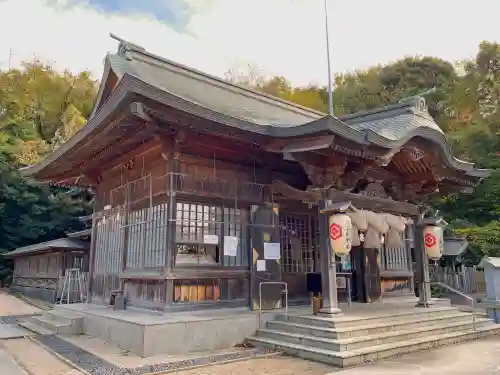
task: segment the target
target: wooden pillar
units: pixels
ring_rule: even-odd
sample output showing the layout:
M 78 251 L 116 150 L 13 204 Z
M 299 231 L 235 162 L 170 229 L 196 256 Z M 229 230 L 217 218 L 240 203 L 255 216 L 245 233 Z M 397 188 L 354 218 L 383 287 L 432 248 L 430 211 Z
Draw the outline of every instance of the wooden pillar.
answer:
M 177 136 L 174 138 L 161 138 L 162 142 L 163 156 L 166 161 L 167 167 L 167 182 L 166 180 L 168 194 L 167 195 L 167 219 L 165 257 L 164 265 L 165 285 L 165 308 L 169 308 L 173 303 L 173 280 L 169 278 L 175 265 L 176 249 L 176 206 L 177 208 L 176 192 L 179 176 L 178 174 L 180 169 L 179 160 L 180 154 L 179 149 L 182 139 Z
M 408 264 L 408 269 L 411 274 L 409 279 L 410 283 L 410 290 L 413 296 L 415 295 L 415 277 L 413 272 L 414 270 L 413 268 L 412 249 L 414 241 L 414 227 L 409 225 L 405 228 L 404 237 L 404 242 L 407 256 Z
M 415 253 L 417 260 L 417 266 L 420 273 L 419 299 L 418 306 L 422 306 L 425 307 L 433 304 L 431 294 L 430 278 L 429 269 L 429 260 L 425 251 L 424 238 L 423 234 L 424 226 L 416 221 L 414 222 L 418 223 L 415 226 L 415 238 L 414 243 L 415 249 Z
M 93 283 L 93 276 L 95 271 L 96 251 L 97 227 L 96 213 L 97 197 L 97 191 L 93 206 L 92 220 L 91 235 L 91 239 L 89 253 L 89 271 L 88 275 L 87 298 L 87 302 L 91 302 L 92 291 Z M 97 189 L 102 179 L 100 176 L 93 178 L 89 176 L 95 183 Z
M 338 314 L 342 311 L 338 307 L 338 296 L 336 278 L 336 269 L 335 256 L 331 250 L 329 234 L 329 223 L 328 216 L 320 213 L 319 211 L 325 209 L 333 203 L 328 200 L 321 200 L 318 213 L 320 250 L 321 254 L 320 260 L 321 264 L 321 270 L 323 307 L 320 311 L 321 314 L 330 315 Z
M 124 214 L 123 223 L 123 242 L 122 251 L 121 268 L 121 272 L 124 272 L 127 266 L 127 256 L 129 232 L 130 200 L 130 193 L 129 186 L 128 182 L 125 183 L 124 200 L 125 200 L 124 205 L 124 209 L 123 216 Z M 120 278 L 120 289 L 125 291 L 125 280 Z

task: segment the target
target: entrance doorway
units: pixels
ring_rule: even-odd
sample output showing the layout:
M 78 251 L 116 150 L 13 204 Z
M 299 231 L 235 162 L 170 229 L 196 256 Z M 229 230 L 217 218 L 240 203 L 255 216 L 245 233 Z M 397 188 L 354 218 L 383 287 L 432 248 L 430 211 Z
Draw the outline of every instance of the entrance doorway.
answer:
M 321 284 L 321 258 L 319 240 L 318 212 L 314 210 L 307 212 L 296 212 L 284 210 L 280 210 L 280 240 L 282 252 L 281 257 L 281 277 L 287 284 L 289 292 L 289 303 L 297 305 L 311 303 L 311 292 L 317 292 Z M 337 285 L 339 301 L 347 301 L 350 295 L 352 300 L 356 290 L 365 290 L 363 278 L 358 281 L 353 276 L 354 265 L 352 255 L 348 255 L 342 259 L 336 256 Z M 361 282 L 362 287 L 356 285 Z M 362 270 L 360 276 L 364 275 Z
M 310 303 L 310 297 L 307 288 L 307 274 L 315 271 L 316 247 L 314 222 L 312 213 L 296 213 L 284 211 L 280 213 L 280 239 L 282 252 L 281 257 L 281 266 L 282 280 L 286 282 L 289 290 L 289 302 L 292 304 L 306 304 Z
M 364 302 L 368 303 L 378 301 L 381 295 L 381 279 L 380 268 L 378 262 L 378 256 L 379 250 L 373 249 L 366 249 L 361 246 L 357 246 L 352 248 L 350 253 L 353 265 L 353 300 L 360 302 Z

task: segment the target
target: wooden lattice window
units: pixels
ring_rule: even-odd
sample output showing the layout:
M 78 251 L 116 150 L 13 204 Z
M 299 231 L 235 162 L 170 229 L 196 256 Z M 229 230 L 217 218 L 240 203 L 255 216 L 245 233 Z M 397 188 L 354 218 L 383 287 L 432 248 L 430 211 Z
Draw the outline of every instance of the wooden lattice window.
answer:
M 311 228 L 311 217 L 308 215 L 296 215 L 282 214 L 280 217 L 280 237 L 282 256 L 281 263 L 283 272 L 292 273 L 305 273 L 314 271 L 314 248 L 312 243 L 314 240 L 313 232 Z
M 189 202 L 178 202 L 176 207 L 175 232 L 176 255 L 175 264 L 180 265 L 213 266 L 219 265 L 226 266 L 248 266 L 248 237 L 247 233 L 248 223 L 248 213 L 247 209 Z M 238 241 L 236 256 L 228 256 L 224 254 L 224 243 L 226 236 L 237 237 Z

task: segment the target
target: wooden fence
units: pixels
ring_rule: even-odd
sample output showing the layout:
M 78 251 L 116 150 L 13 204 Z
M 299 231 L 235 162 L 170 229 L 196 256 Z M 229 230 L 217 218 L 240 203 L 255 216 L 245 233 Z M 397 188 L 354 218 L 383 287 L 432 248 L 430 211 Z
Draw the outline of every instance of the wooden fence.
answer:
M 444 283 L 455 289 L 467 294 L 485 294 L 485 284 L 484 271 L 476 269 L 476 267 L 467 267 L 463 266 L 455 269 L 439 267 L 431 268 L 431 280 Z

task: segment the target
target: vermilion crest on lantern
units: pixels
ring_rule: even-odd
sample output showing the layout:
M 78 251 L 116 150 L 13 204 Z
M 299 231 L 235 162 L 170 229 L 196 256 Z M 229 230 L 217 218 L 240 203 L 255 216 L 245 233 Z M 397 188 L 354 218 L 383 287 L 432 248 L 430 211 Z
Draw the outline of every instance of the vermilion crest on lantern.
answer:
M 426 233 L 425 236 L 425 242 L 426 246 L 431 247 L 436 245 L 437 241 L 436 237 L 432 234 L 430 233 Z
M 341 238 L 342 236 L 342 230 L 341 226 L 336 223 L 334 223 L 330 225 L 330 236 L 332 240 L 336 240 Z

